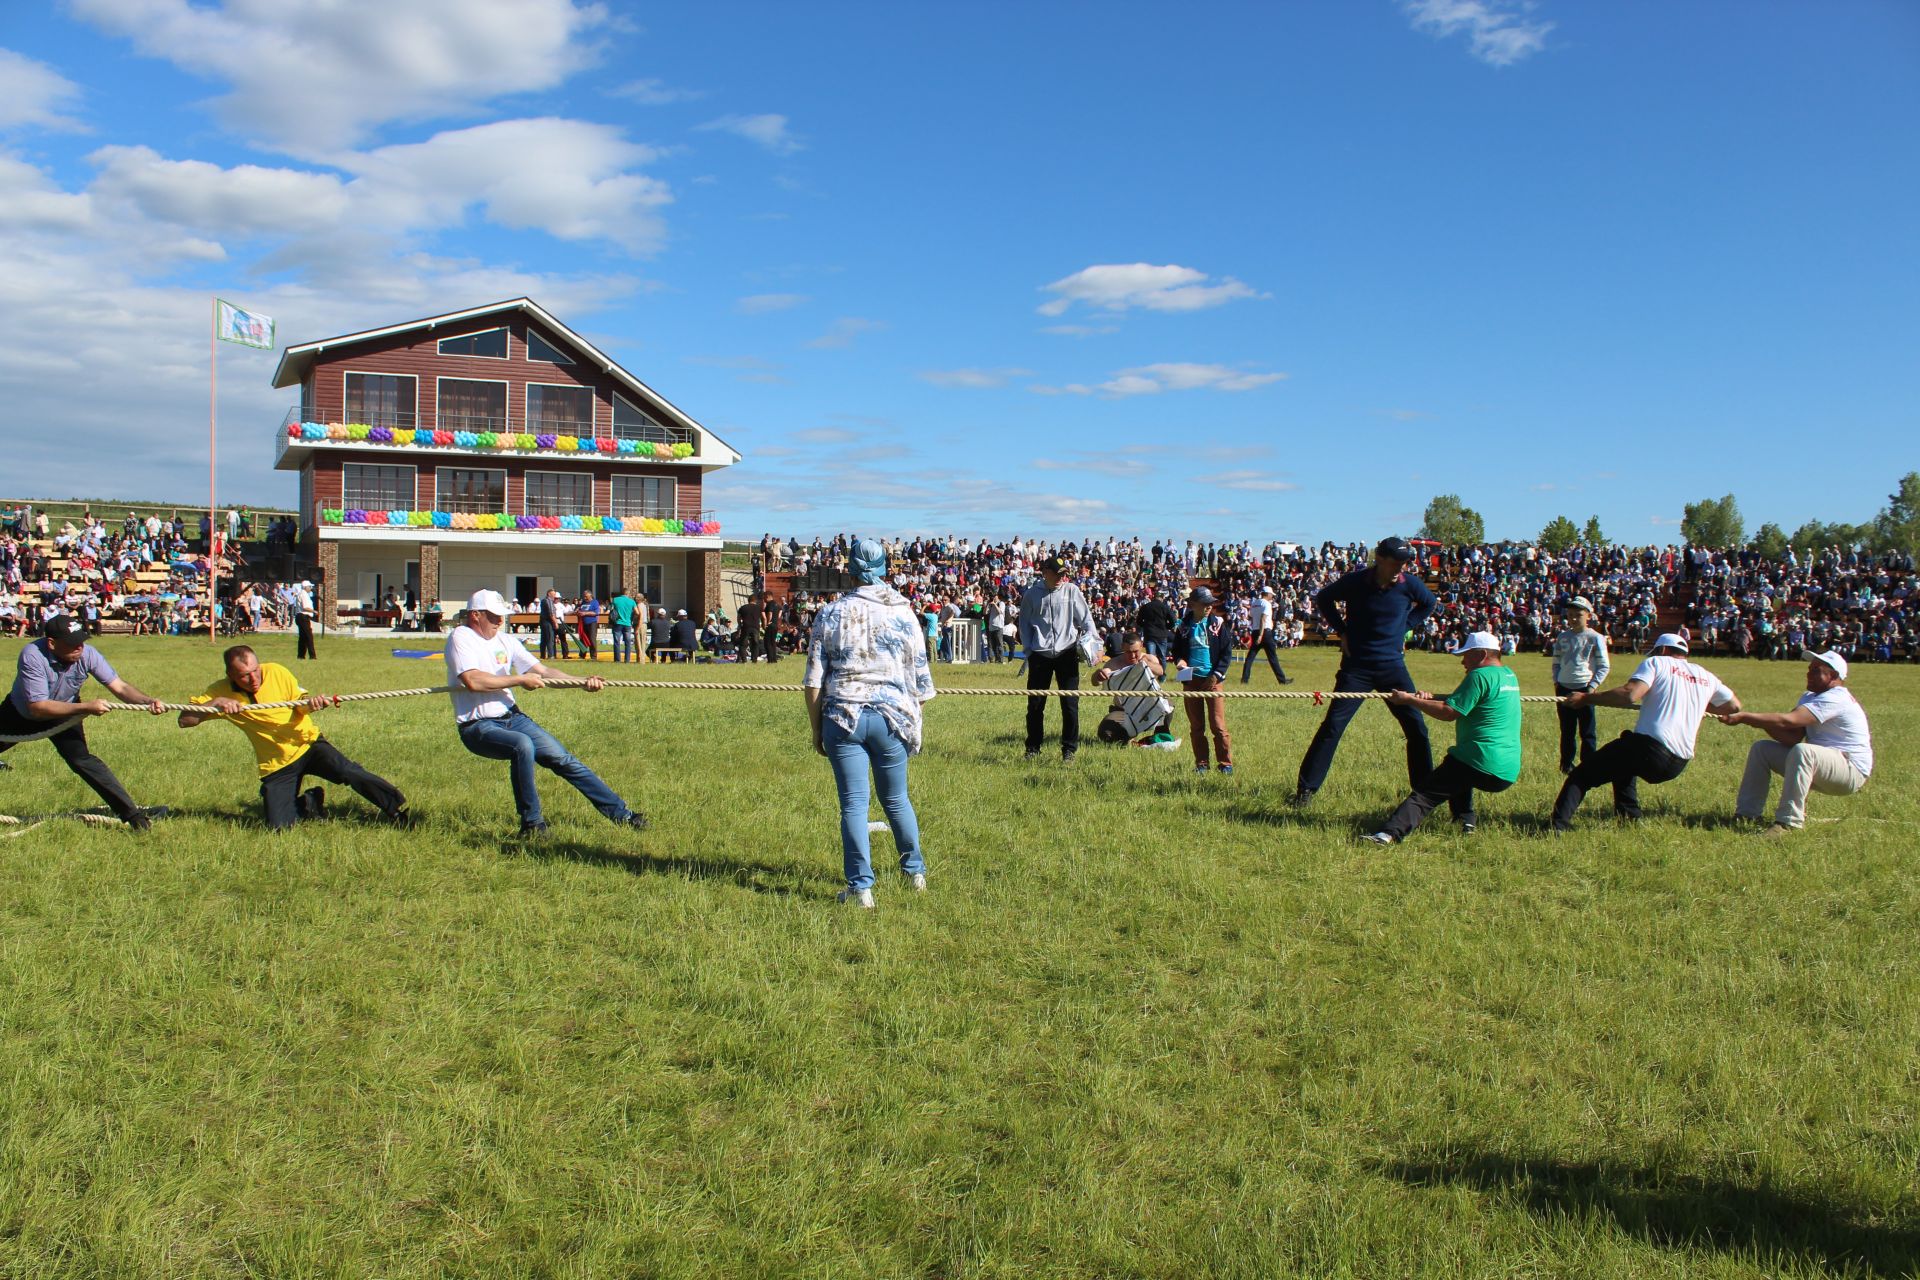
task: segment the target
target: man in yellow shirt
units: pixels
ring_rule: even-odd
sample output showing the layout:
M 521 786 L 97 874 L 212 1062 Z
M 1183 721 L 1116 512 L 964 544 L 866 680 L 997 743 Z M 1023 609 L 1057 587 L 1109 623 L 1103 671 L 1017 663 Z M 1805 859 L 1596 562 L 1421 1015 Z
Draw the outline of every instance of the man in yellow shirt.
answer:
M 224 652 L 226 675 L 190 701 L 209 708 L 208 712 L 181 711 L 178 722 L 181 728 L 192 728 L 207 720 L 225 718 L 245 734 L 256 753 L 266 822 L 271 830 L 282 830 L 299 821 L 326 817 L 324 791 L 317 787 L 301 792 L 300 785 L 309 774 L 350 787 L 378 809 L 384 819 L 404 826 L 410 823 L 406 798 L 397 788 L 344 756 L 318 732 L 310 714 L 334 703 L 329 697 L 309 695 L 288 670 L 277 663 L 261 663 L 250 646 L 235 645 Z M 306 706 L 252 711 L 252 704 L 304 701 Z

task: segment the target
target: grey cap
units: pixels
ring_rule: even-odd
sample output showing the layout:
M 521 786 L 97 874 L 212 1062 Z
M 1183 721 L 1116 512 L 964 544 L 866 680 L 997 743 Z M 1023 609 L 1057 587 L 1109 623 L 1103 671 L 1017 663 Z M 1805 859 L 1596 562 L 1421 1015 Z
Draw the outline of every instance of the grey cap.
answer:
M 1189 594 L 1188 599 L 1189 603 L 1212 605 L 1215 601 L 1215 597 L 1209 588 L 1203 586 L 1194 588 Z

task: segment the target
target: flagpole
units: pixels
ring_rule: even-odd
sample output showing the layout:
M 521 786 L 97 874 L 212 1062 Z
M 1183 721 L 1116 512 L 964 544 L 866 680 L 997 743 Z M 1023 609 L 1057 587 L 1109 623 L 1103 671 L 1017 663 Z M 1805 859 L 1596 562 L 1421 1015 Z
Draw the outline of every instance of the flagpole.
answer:
M 217 644 L 216 629 L 218 558 L 215 553 L 217 526 L 216 520 L 215 473 L 217 442 L 217 355 L 218 301 L 217 297 L 212 300 L 212 312 L 210 320 L 210 394 L 208 548 L 209 572 L 209 644 Z

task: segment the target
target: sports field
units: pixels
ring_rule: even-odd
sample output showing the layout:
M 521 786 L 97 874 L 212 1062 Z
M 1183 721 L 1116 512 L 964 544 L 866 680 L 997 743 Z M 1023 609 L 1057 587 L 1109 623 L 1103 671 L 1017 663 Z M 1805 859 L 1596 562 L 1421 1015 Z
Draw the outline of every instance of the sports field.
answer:
M 397 835 L 337 788 L 332 821 L 270 838 L 258 823 L 251 755 L 238 732 L 114 714 L 89 734 L 140 801 L 174 809 L 148 836 L 55 820 L 0 842 L 0 1276 L 1900 1276 L 1920 1268 L 1920 802 L 1912 781 L 1920 732 L 1920 668 L 1857 668 L 1852 682 L 1876 730 L 1876 777 L 1857 799 L 1813 798 L 1808 830 L 1776 843 L 1728 823 L 1750 731 L 1705 725 L 1700 755 L 1679 782 L 1643 790 L 1648 820 L 1619 829 L 1596 792 L 1570 839 L 1541 834 L 1557 778 L 1551 708 L 1528 705 L 1528 773 L 1462 838 L 1440 821 L 1389 850 L 1354 842 L 1398 800 L 1405 782 L 1399 735 L 1381 707 L 1361 710 L 1314 809 L 1296 817 L 1282 807 L 1318 713 L 1299 703 L 1232 704 L 1238 776 L 1194 778 L 1187 755 L 1107 748 L 1022 762 L 1019 699 L 953 698 L 933 703 L 912 786 L 927 844 L 932 892 L 915 898 L 883 874 L 875 913 L 840 908 L 835 801 L 796 694 L 538 691 L 522 702 L 654 821 L 645 835 L 614 828 L 546 774 L 550 839 L 517 845 L 505 766 L 462 751 L 444 697 L 327 711 L 329 739 L 408 791 L 422 826 Z M 312 689 L 343 692 L 440 683 L 440 664 L 390 659 L 388 643 L 329 639 L 300 673 Z M 102 652 L 147 693 L 178 700 L 219 673 L 204 640 L 107 639 Z M 0 814 L 89 807 L 93 795 L 40 743 L 7 754 Z M 1791 707 L 1805 666 L 1707 660 L 1755 710 Z M 768 668 L 624 668 L 622 676 L 798 682 L 799 663 Z M 1298 690 L 1331 685 L 1333 652 L 1293 654 Z M 1011 686 L 1014 668 L 940 668 L 941 684 Z M 1414 654 L 1416 680 L 1451 689 L 1457 662 Z M 1544 660 L 1516 660 L 1525 692 L 1551 692 Z M 292 638 L 271 637 L 261 657 L 291 663 Z M 1603 738 L 1631 718 L 1600 710 Z

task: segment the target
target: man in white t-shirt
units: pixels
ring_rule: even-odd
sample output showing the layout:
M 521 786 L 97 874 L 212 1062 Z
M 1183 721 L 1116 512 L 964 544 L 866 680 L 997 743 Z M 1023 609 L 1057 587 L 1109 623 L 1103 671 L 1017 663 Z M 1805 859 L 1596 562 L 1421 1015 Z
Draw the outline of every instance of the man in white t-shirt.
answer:
M 1251 619 L 1251 637 L 1244 661 L 1241 684 L 1249 684 L 1252 669 L 1257 656 L 1263 652 L 1278 682 L 1283 685 L 1292 683 L 1292 679 L 1286 674 L 1278 656 L 1280 641 L 1276 628 L 1275 593 L 1271 586 L 1265 586 L 1252 602 Z
M 1679 776 L 1694 755 L 1699 725 L 1710 709 L 1716 716 L 1740 711 L 1739 699 L 1712 672 L 1688 660 L 1686 638 L 1669 632 L 1656 638 L 1651 656 L 1641 662 L 1624 685 L 1602 692 L 1576 691 L 1565 698 L 1568 707 L 1608 706 L 1640 710 L 1635 727 L 1604 747 L 1569 773 L 1555 802 L 1551 820 L 1555 833 L 1571 830 L 1572 818 L 1588 791 L 1604 782 L 1613 784 L 1616 817 L 1636 821 L 1641 815 L 1636 782 L 1663 783 Z
M 464 624 L 453 629 L 446 644 L 445 660 L 460 740 L 469 752 L 483 757 L 507 760 L 523 837 L 547 831 L 536 783 L 535 766 L 544 767 L 571 783 L 594 807 L 614 823 L 643 830 L 649 825 L 643 815 L 630 809 L 612 789 L 515 704 L 514 688 L 540 689 L 548 679 L 567 679 L 564 674 L 542 665 L 504 626 L 511 609 L 498 592 L 481 590 L 468 599 Z M 590 677 L 583 684 L 590 693 L 605 687 L 600 677 Z
M 1831 795 L 1853 795 L 1865 785 L 1874 765 L 1868 717 L 1845 682 L 1849 664 L 1838 652 L 1801 651 L 1808 663 L 1807 688 L 1792 711 L 1781 713 L 1734 712 L 1720 717 L 1724 724 L 1753 726 L 1768 736 L 1751 745 L 1736 805 L 1737 818 L 1761 821 L 1773 774 L 1782 775 L 1783 786 L 1774 821 L 1763 834 L 1775 838 L 1804 826 L 1806 798 L 1809 790 Z

